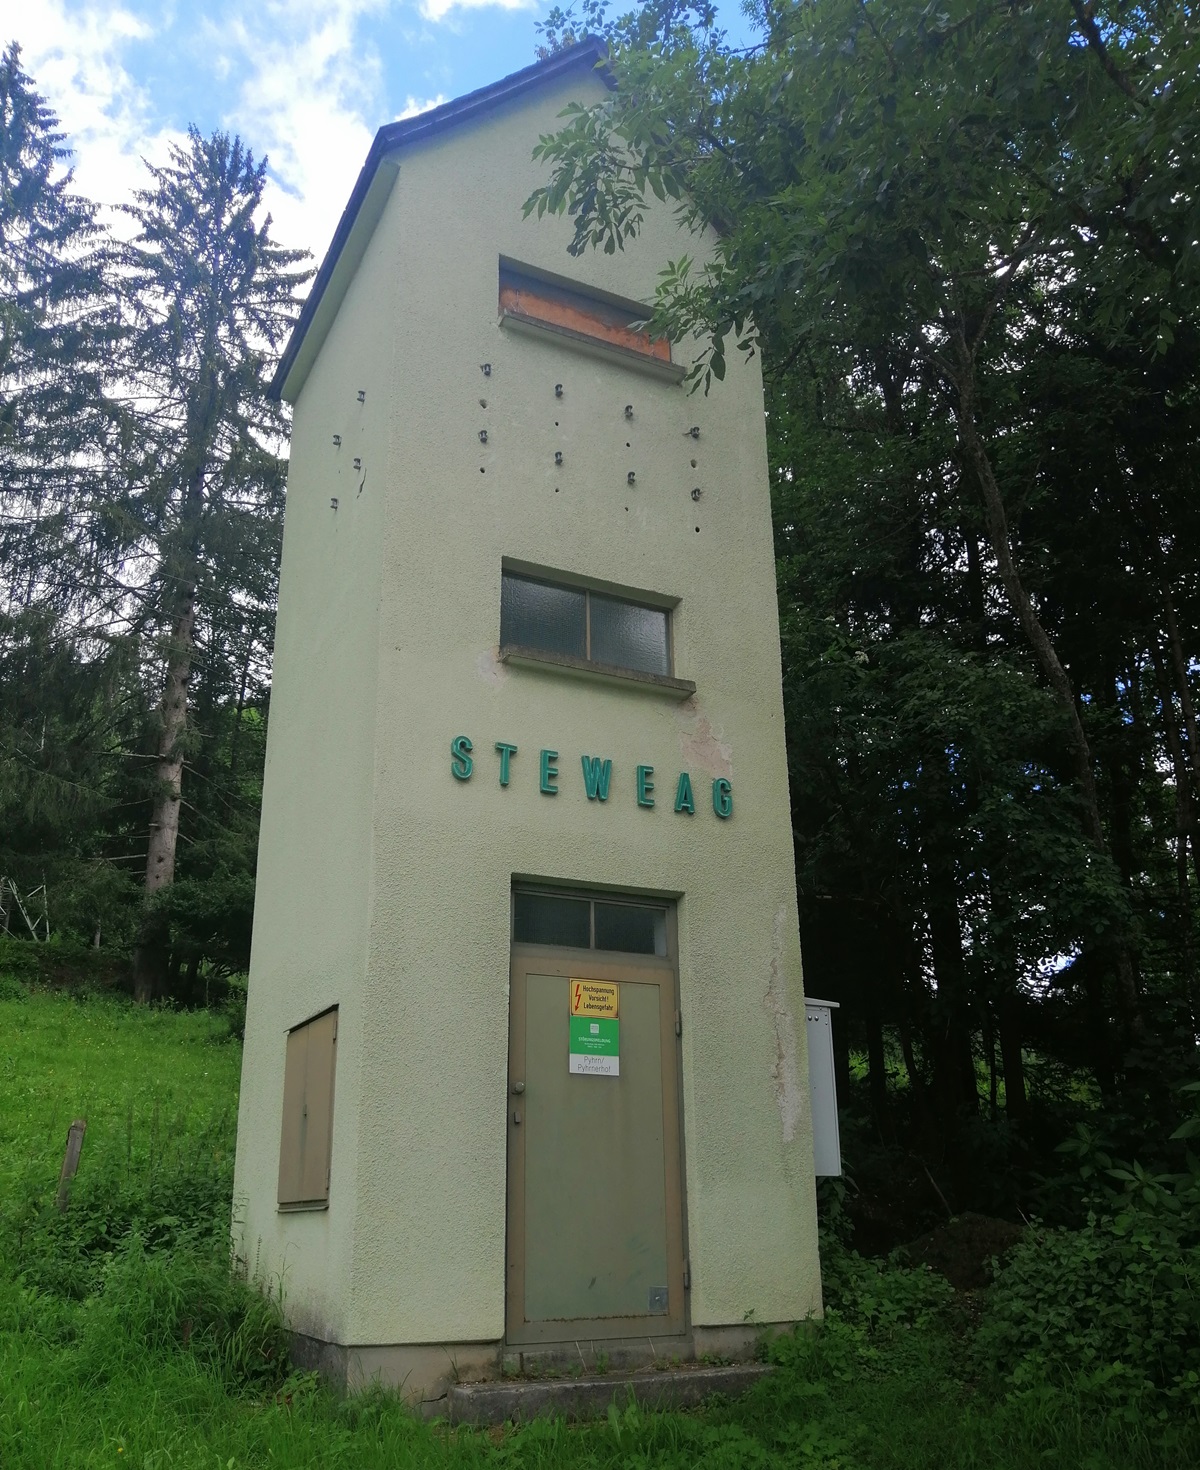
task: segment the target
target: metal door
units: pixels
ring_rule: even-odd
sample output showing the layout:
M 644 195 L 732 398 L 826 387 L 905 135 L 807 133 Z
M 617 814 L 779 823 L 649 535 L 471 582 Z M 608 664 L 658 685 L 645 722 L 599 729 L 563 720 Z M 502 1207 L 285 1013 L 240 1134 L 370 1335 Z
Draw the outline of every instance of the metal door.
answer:
M 685 1325 L 682 1198 L 673 963 L 648 957 L 623 959 L 533 946 L 514 947 L 511 976 L 508 1141 L 507 1339 L 514 1344 L 681 1334 Z M 568 1070 L 571 982 L 582 978 L 619 986 L 619 1075 L 578 1075 Z

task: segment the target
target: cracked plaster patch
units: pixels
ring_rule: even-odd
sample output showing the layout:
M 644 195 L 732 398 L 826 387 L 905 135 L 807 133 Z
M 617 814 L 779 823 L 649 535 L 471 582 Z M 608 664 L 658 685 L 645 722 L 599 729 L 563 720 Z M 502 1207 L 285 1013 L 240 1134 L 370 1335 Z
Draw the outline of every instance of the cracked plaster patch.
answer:
M 482 652 L 477 662 L 477 671 L 481 680 L 495 687 L 501 686 L 510 676 L 510 670 L 498 660 L 498 648 L 488 648 Z
M 773 925 L 770 976 L 763 1002 L 771 1015 L 775 1034 L 776 1056 L 772 1071 L 781 1119 L 783 1141 L 788 1144 L 795 1139 L 802 1112 L 802 1092 L 800 1086 L 795 1021 L 788 1003 L 786 983 L 783 973 L 783 943 L 787 908 L 782 904 L 777 911 Z
M 679 709 L 678 718 L 680 724 L 679 741 L 681 754 L 685 767 L 698 769 L 713 777 L 732 778 L 732 744 L 721 739 L 720 732 L 714 730 L 707 716 L 692 708 L 685 707 Z

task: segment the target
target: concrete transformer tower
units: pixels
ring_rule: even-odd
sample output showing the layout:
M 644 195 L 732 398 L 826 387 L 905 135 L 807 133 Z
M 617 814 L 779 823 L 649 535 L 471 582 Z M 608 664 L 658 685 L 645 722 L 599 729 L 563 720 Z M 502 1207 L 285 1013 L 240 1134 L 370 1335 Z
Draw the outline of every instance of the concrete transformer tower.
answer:
M 281 1289 L 300 1355 L 352 1388 L 378 1378 L 430 1406 L 451 1374 L 489 1376 L 508 1364 L 748 1354 L 762 1329 L 820 1312 L 813 1152 L 760 368 L 737 353 L 707 397 L 683 386 L 699 343 L 652 340 L 641 325 L 665 262 L 712 248 L 660 208 L 622 253 L 569 256 L 569 219 L 524 219 L 521 205 L 546 176 L 530 155 L 567 105 L 604 96 L 603 49 L 587 41 L 469 96 L 379 131 L 281 364 L 275 390 L 295 405 L 238 1134 L 235 1236 L 248 1271 Z

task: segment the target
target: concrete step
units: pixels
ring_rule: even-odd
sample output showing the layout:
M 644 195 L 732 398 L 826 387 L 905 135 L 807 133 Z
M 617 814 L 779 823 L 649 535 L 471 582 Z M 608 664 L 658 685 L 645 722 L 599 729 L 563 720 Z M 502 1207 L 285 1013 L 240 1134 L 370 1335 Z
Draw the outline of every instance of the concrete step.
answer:
M 558 1416 L 571 1420 L 604 1418 L 611 1403 L 621 1407 L 633 1400 L 645 1408 L 658 1409 L 695 1407 L 714 1395 L 733 1397 L 743 1394 L 774 1369 L 768 1364 L 743 1363 L 722 1366 L 686 1365 L 665 1369 L 583 1376 L 451 1384 L 445 1403 L 450 1422 L 485 1426 L 527 1421 L 540 1416 Z

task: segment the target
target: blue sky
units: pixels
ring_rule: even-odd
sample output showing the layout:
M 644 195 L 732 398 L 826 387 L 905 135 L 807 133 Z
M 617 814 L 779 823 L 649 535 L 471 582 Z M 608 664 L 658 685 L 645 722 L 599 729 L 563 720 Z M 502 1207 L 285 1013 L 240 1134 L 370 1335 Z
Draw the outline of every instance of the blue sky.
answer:
M 191 122 L 206 132 L 219 127 L 240 132 L 257 154 L 267 153 L 272 167 L 271 207 L 279 240 L 322 255 L 376 127 L 477 88 L 534 60 L 535 21 L 550 8 L 545 0 L 193 0 L 13 0 L 0 27 L 0 44 L 15 39 L 22 47 L 24 67 L 58 115 L 73 149 L 78 188 L 103 204 L 117 204 L 142 181 L 142 157 L 159 163 Z M 724 0 L 722 20 L 733 36 L 748 41 L 753 35 L 735 0 Z

